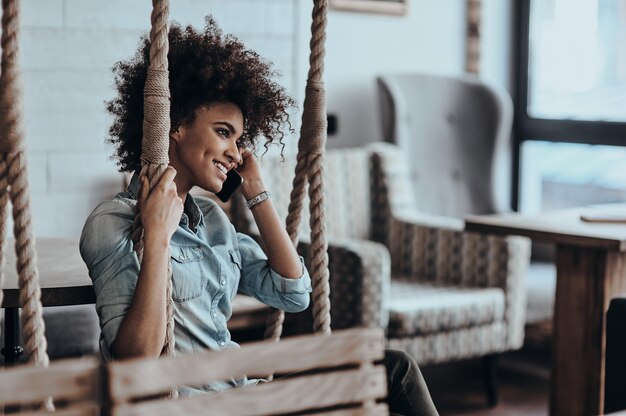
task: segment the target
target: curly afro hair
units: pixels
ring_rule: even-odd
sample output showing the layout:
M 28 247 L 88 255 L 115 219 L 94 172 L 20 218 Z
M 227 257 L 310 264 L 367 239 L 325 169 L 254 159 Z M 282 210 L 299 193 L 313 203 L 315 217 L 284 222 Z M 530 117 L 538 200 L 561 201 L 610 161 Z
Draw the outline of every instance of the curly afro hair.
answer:
M 270 62 L 264 60 L 255 52 L 247 49 L 237 38 L 230 35 L 224 36 L 212 17 L 207 17 L 204 32 L 197 31 L 190 26 L 183 29 L 177 24 L 172 24 L 169 33 L 169 78 L 171 101 L 171 130 L 175 131 L 179 126 L 193 123 L 198 109 L 216 102 L 232 102 L 240 108 L 244 117 L 244 132 L 239 142 L 242 147 L 256 148 L 258 138 L 263 135 L 266 149 L 272 142 L 278 142 L 284 148 L 285 125 L 288 131 L 293 131 L 289 120 L 288 109 L 295 105 L 283 87 L 271 80 L 276 74 Z M 140 169 L 143 111 L 143 92 L 149 61 L 149 36 L 143 35 L 139 49 L 132 60 L 115 63 L 114 69 L 117 97 L 107 104 L 107 109 L 114 117 L 107 141 L 115 146 L 120 171 L 135 171 Z

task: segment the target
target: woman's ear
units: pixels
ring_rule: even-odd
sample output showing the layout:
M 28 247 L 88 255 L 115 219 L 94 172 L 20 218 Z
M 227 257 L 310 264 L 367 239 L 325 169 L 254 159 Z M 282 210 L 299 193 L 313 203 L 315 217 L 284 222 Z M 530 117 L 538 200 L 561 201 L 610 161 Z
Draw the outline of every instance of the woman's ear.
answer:
M 175 130 L 171 132 L 170 133 L 169 137 L 173 140 L 178 143 L 181 138 L 181 129 L 180 127 Z

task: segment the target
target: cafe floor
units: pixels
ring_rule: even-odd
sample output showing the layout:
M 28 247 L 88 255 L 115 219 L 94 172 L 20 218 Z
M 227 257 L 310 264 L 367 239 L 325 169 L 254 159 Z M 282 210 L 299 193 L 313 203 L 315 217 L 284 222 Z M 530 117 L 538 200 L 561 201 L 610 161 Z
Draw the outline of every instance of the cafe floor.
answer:
M 549 354 L 545 349 L 525 348 L 519 351 L 503 354 L 500 359 L 498 374 L 499 402 L 497 406 L 491 408 L 487 406 L 481 363 L 476 360 L 425 367 L 422 370 L 432 396 L 441 416 L 509 416 L 517 415 L 532 416 L 544 416 L 548 414 L 548 408 L 550 365 Z

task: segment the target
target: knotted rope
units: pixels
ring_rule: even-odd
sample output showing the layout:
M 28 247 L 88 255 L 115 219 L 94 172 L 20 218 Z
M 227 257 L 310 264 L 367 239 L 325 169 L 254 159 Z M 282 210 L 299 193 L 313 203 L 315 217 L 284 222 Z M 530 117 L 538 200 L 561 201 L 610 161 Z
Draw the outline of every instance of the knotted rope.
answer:
M 2 51 L 0 83 L 0 124 L 3 133 L 0 139 L 0 214 L 2 221 L 1 233 L 4 238 L 6 209 L 9 197 L 13 207 L 15 246 L 17 260 L 16 265 L 19 278 L 21 315 L 26 347 L 29 354 L 28 362 L 36 365 L 47 366 L 49 361 L 46 349 L 47 345 L 44 333 L 45 326 L 42 316 L 41 291 L 40 291 L 32 226 L 24 140 L 21 99 L 21 89 L 17 62 L 18 52 L 19 5 L 17 0 L 3 0 L 2 31 L 1 39 Z
M 323 184 L 323 167 L 322 163 L 326 139 L 327 124 L 323 78 L 328 0 L 314 0 L 312 18 L 309 62 L 310 66 L 308 75 L 296 165 L 288 216 L 286 221 L 287 231 L 296 247 L 298 242 L 298 232 L 307 184 L 309 185 L 311 242 L 311 274 L 313 286 L 313 307 L 314 331 L 330 334 L 330 313 L 328 257 L 327 250 L 328 244 L 326 238 Z M 284 312 L 272 309 L 267 322 L 265 337 L 276 340 L 281 336 Z
M 169 164 L 170 101 L 168 65 L 168 53 L 169 47 L 168 32 L 169 0 L 152 0 L 153 7 L 151 15 L 150 48 L 150 61 L 144 91 L 144 113 L 141 164 L 141 175 L 145 175 L 148 179 L 150 191 L 157 184 Z M 172 297 L 172 270 L 171 261 L 168 263 L 166 292 L 167 306 L 166 312 L 167 318 L 166 334 L 162 354 L 173 355 L 175 343 L 174 336 L 174 311 Z M 133 224 L 132 238 L 140 263 L 143 257 L 143 228 L 141 222 L 140 207 L 137 203 L 135 210 L 135 216 Z M 172 395 L 177 397 L 177 391 L 173 390 Z
M 2 133 L 0 141 L 0 266 L 4 260 L 4 244 L 7 203 L 11 199 L 14 224 L 13 232 L 15 239 L 16 260 L 19 288 L 19 302 L 22 308 L 21 321 L 29 364 L 46 367 L 49 363 L 45 333 L 45 326 L 42 314 L 41 292 L 36 264 L 36 254 L 33 234 L 24 139 L 20 77 L 18 66 L 19 0 L 2 0 L 2 33 L 0 41 L 2 48 L 0 84 L 0 126 Z M 5 278 L 0 272 L 0 305 L 2 301 L 1 284 Z M 53 409 L 52 403 L 50 399 L 46 403 L 47 409 Z
M 0 108 L 3 112 L 0 116 L 0 124 L 3 134 L 0 144 L 0 153 L 7 153 L 21 150 L 23 143 L 23 127 L 21 114 L 22 108 L 21 97 L 21 89 L 18 66 L 19 5 L 18 1 L 3 0 L 2 31 L 1 41 L 2 51 L 0 86 Z

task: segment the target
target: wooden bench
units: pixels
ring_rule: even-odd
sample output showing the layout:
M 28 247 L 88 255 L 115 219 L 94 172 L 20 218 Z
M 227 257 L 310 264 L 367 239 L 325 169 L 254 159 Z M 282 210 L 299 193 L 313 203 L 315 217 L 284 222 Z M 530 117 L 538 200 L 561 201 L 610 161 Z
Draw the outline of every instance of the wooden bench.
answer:
M 386 375 L 384 366 L 376 362 L 383 359 L 383 332 L 378 329 L 349 329 L 329 336 L 309 335 L 283 339 L 280 343 L 260 342 L 247 344 L 240 349 L 231 349 L 218 352 L 210 351 L 158 359 L 139 359 L 114 362 L 104 366 L 96 358 L 55 361 L 47 369 L 24 366 L 0 370 L 0 405 L 10 414 L 31 415 L 42 414 L 43 409 L 37 407 L 48 397 L 53 397 L 57 410 L 54 415 L 77 416 L 108 414 L 119 416 L 142 415 L 246 415 L 307 414 L 340 416 L 345 415 L 388 415 L 387 405 L 379 402 L 386 397 Z M 225 391 L 171 400 L 162 395 L 175 386 L 200 386 L 216 381 L 270 373 L 277 374 L 274 381 Z

